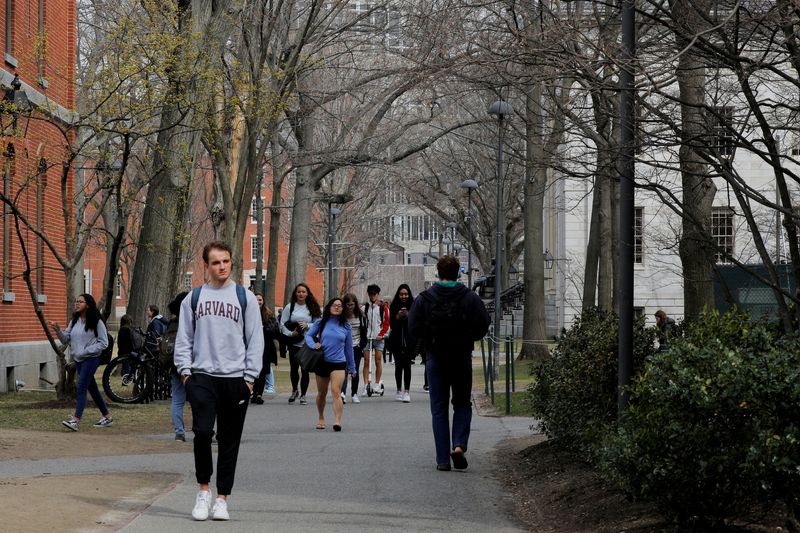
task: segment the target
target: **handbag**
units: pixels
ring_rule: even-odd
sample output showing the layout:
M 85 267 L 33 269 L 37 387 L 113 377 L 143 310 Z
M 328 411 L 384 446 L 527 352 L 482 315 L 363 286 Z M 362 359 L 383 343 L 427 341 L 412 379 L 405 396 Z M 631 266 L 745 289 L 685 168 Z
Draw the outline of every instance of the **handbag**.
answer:
M 314 372 L 319 364 L 323 359 L 323 349 L 315 349 L 305 345 L 298 351 L 297 358 L 298 356 L 302 369 L 307 372 Z

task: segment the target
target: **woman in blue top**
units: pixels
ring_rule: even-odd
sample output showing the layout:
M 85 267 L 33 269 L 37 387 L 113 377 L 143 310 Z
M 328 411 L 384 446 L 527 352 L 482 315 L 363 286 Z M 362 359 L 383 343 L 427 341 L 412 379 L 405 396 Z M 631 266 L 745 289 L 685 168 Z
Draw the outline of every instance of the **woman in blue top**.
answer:
M 75 311 L 66 330 L 62 331 L 57 323 L 49 322 L 61 342 L 69 345 L 71 357 L 75 361 L 78 378 L 76 390 L 77 402 L 74 414 L 62 421 L 63 425 L 74 431 L 79 431 L 79 423 L 87 403 L 87 391 L 92 397 L 102 416 L 93 426 L 98 427 L 107 427 L 113 424 L 112 417 L 95 381 L 95 373 L 99 365 L 99 356 L 109 343 L 106 327 L 101 318 L 96 302 L 90 294 L 80 294 L 75 302 Z
M 331 390 L 335 420 L 333 427 L 334 431 L 342 431 L 341 420 L 343 412 L 343 404 L 341 392 L 345 377 L 345 373 L 353 375 L 355 370 L 351 327 L 343 313 L 343 304 L 342 299 L 337 297 L 330 300 L 324 308 L 322 318 L 314 323 L 305 335 L 305 342 L 309 347 L 323 350 L 323 359 L 315 369 L 317 392 L 316 403 L 319 415 L 317 429 L 326 429 L 324 413 L 329 385 Z

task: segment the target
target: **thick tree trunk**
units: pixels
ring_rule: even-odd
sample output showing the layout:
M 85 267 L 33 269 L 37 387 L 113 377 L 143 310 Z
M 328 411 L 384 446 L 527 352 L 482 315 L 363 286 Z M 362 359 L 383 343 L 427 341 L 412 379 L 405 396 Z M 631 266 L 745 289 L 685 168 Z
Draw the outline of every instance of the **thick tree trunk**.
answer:
M 543 221 L 544 201 L 547 179 L 547 169 L 544 163 L 546 156 L 542 147 L 541 84 L 536 84 L 526 97 L 526 178 L 524 190 L 524 272 L 525 302 L 523 318 L 523 337 L 526 341 L 520 353 L 520 358 L 533 357 L 546 357 L 548 353 L 547 346 L 543 343 L 546 337 L 545 324 L 544 266 L 542 258 L 543 248 Z
M 677 39 L 678 47 L 686 51 L 679 56 L 676 74 L 679 86 L 681 105 L 681 146 L 679 152 L 684 210 L 679 251 L 683 267 L 684 285 L 684 313 L 686 317 L 696 316 L 706 308 L 712 308 L 714 304 L 713 288 L 714 252 L 708 237 L 711 226 L 711 214 L 716 187 L 708 175 L 707 166 L 696 151 L 704 142 L 708 133 L 704 114 L 706 77 L 704 59 L 697 56 L 689 45 L 689 40 L 700 31 L 702 22 L 700 12 L 708 13 L 708 2 L 697 3 L 686 0 L 672 0 L 671 5 L 672 15 L 679 24 Z
M 602 179 L 599 174 L 595 176 L 592 198 L 592 204 L 589 235 L 588 239 L 586 257 L 586 262 L 584 266 L 584 281 L 582 303 L 582 310 L 585 311 L 597 305 L 596 303 L 598 272 L 600 249 L 600 224 L 599 220 L 602 195 Z
M 292 211 L 292 218 L 286 276 L 284 298 L 288 300 L 296 284 L 305 280 L 308 251 L 308 239 L 311 233 L 311 222 L 314 203 L 313 199 L 314 187 L 312 175 L 313 167 L 307 160 L 306 164 L 302 164 L 297 168 Z M 313 121 L 309 114 L 302 116 L 301 121 L 296 130 L 299 147 L 298 152 L 301 162 L 305 153 L 310 153 L 313 145 Z M 315 295 L 320 302 L 323 295 Z

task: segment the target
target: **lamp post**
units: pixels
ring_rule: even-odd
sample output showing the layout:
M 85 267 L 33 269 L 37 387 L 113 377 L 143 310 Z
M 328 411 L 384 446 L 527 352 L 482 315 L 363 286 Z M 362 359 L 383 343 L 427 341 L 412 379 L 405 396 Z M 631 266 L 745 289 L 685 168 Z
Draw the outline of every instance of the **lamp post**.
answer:
M 503 230 L 502 223 L 504 219 L 504 215 L 502 207 L 503 193 L 502 181 L 503 165 L 504 120 L 507 115 L 513 114 L 513 108 L 506 102 L 500 100 L 495 102 L 488 108 L 488 113 L 493 116 L 497 116 L 499 128 L 497 158 L 496 183 L 496 230 L 494 296 L 494 352 L 495 370 L 499 359 L 501 333 L 500 332 L 501 311 L 502 267 L 502 248 Z M 510 366 L 509 355 L 507 352 L 506 357 L 506 364 L 507 384 Z M 510 395 L 507 395 L 507 405 L 510 400 Z
M 468 286 L 471 291 L 472 289 L 472 209 L 472 202 L 471 197 L 473 190 L 478 187 L 477 181 L 470 179 L 462 181 L 461 187 L 467 190 L 468 201 L 466 221 L 467 222 L 468 238 Z
M 255 199 L 256 199 L 255 213 L 257 217 L 257 250 L 255 270 L 255 287 L 257 291 L 263 295 L 265 294 L 265 279 L 263 275 L 264 241 L 264 204 L 262 196 L 262 190 L 264 173 L 262 168 L 259 174 Z
M 333 207 L 329 202 L 328 236 L 328 301 L 336 296 L 336 292 L 337 276 L 335 275 L 336 269 L 335 226 L 336 218 L 341 212 L 340 208 Z

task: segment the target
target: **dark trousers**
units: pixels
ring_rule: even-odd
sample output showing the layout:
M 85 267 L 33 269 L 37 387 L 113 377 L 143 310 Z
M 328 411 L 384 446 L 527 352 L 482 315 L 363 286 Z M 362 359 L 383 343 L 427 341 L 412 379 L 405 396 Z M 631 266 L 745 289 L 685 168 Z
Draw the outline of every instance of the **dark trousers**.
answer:
M 395 365 L 395 378 L 397 389 L 407 391 L 410 389 L 411 375 L 411 365 L 413 353 L 413 347 L 404 347 L 400 350 L 398 350 L 394 353 Z
M 230 495 L 234 481 L 237 459 L 250 393 L 244 378 L 225 378 L 195 373 L 186 381 L 185 388 L 192 410 L 194 439 L 194 455 L 197 483 L 202 484 L 209 484 L 213 472 L 212 449 L 212 442 L 215 420 L 217 424 L 218 455 L 217 460 L 217 493 L 223 495 Z
M 429 353 L 426 359 L 426 367 L 429 384 L 430 403 L 437 464 L 450 464 L 450 451 L 456 447 L 467 450 L 472 415 L 471 402 L 472 378 L 472 359 L 466 356 L 458 357 L 450 355 L 437 356 Z M 453 410 L 452 431 L 452 442 L 449 416 L 449 407 L 448 402 L 452 399 Z
M 350 396 L 357 394 L 359 383 L 360 367 L 363 356 L 363 351 L 361 347 L 355 346 L 353 347 L 355 370 L 355 374 L 351 376 L 351 392 Z M 345 378 L 342 388 L 342 392 L 347 396 L 347 378 Z
M 290 378 L 293 391 L 298 391 L 298 381 L 299 383 L 301 396 L 305 396 L 309 385 L 310 378 L 309 373 L 302 370 L 300 366 L 300 361 L 297 355 L 301 347 L 300 346 L 288 346 L 290 365 Z

